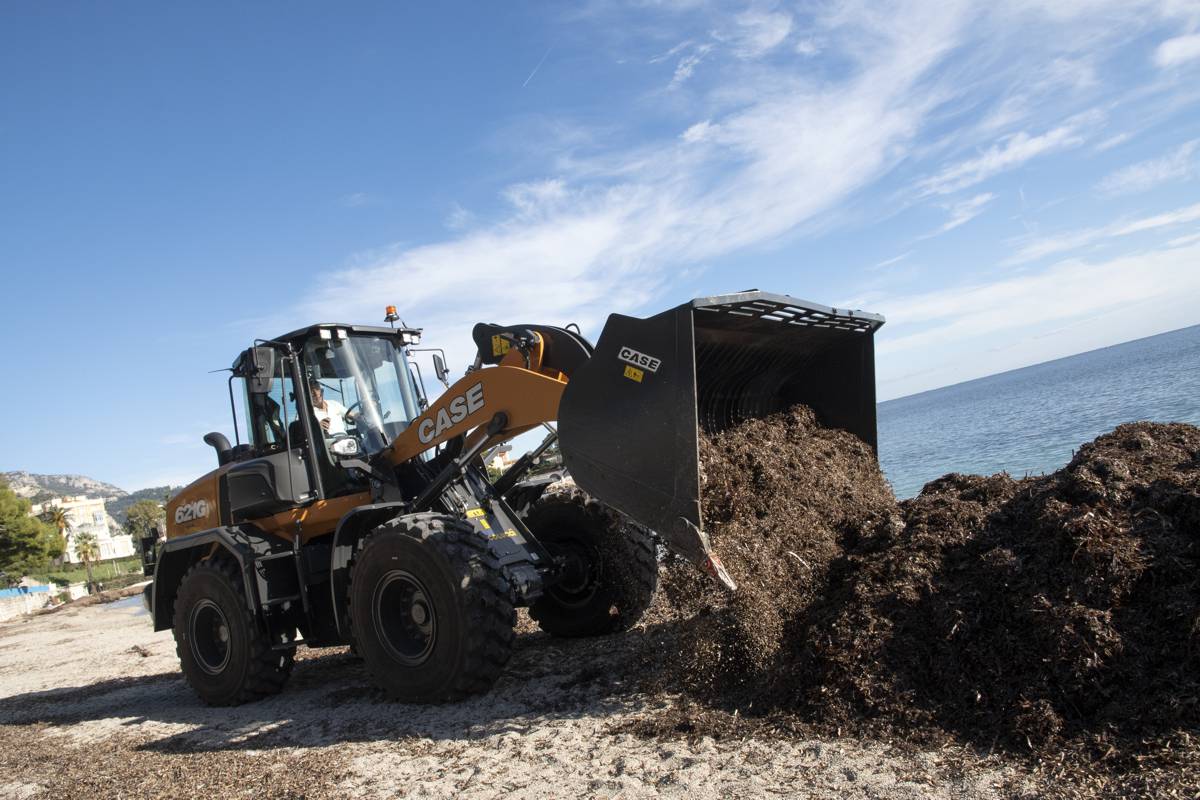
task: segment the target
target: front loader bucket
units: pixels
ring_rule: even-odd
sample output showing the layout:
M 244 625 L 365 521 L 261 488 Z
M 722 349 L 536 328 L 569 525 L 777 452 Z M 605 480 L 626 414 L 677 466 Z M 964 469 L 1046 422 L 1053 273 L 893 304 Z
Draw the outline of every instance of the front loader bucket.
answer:
M 611 314 L 600 336 L 593 355 L 572 373 L 559 407 L 559 435 L 564 464 L 581 488 L 658 533 L 670 548 L 733 588 L 733 584 L 710 551 L 702 520 L 698 452 L 699 432 L 715 433 L 748 418 L 765 416 L 801 403 L 810 406 L 825 426 L 848 430 L 876 448 L 876 415 L 873 332 L 885 322 L 879 315 L 829 308 L 786 296 L 753 291 L 694 300 L 646 319 Z

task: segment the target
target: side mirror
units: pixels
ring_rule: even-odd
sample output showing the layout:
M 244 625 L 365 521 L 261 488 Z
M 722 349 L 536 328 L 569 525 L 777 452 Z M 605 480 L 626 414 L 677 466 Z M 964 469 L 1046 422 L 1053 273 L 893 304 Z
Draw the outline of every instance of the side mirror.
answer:
M 266 394 L 270 392 L 272 380 L 276 372 L 276 353 L 274 349 L 269 347 L 252 347 L 243 352 L 235 367 L 234 374 L 246 379 L 248 391 L 253 394 Z
M 434 353 L 432 356 L 435 374 L 438 380 L 449 389 L 449 371 L 442 356 L 438 353 Z

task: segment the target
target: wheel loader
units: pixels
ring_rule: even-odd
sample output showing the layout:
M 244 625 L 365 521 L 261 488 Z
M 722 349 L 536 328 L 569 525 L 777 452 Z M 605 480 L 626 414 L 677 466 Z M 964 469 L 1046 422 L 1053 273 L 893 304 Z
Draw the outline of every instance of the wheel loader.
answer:
M 737 588 L 711 550 L 703 526 L 698 436 L 803 402 L 828 425 L 845 429 L 876 445 L 873 332 L 884 322 L 878 315 L 826 307 L 786 296 L 750 291 L 697 299 L 650 317 L 610 316 L 594 346 L 576 330 L 546 325 L 475 325 L 475 362 L 450 386 L 444 357 L 435 351 L 432 366 L 447 390 L 428 399 L 416 359 L 422 331 L 405 325 L 389 306 L 385 326 L 320 323 L 252 344 L 233 363 L 228 381 L 235 442 L 216 432 L 203 437 L 215 450 L 217 466 L 168 502 L 165 539 L 146 550 L 146 573 L 154 577 L 144 596 L 156 630 L 173 630 L 183 674 L 209 705 L 235 705 L 281 691 L 298 647 L 351 646 L 389 697 L 411 702 L 442 702 L 489 690 L 503 669 L 514 642 L 515 608 L 523 606 L 545 631 L 559 636 L 591 636 L 629 628 L 650 603 L 657 582 L 659 543 L 714 577 L 714 591 Z M 490 481 L 480 456 L 486 449 L 543 426 L 551 431 L 539 447 Z M 552 481 L 524 480 L 532 461 L 557 440 L 566 472 Z

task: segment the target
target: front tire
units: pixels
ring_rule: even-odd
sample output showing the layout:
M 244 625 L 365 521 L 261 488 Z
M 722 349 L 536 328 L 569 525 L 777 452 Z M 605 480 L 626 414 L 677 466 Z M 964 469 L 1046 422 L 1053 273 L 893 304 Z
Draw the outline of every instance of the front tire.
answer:
M 173 626 L 182 671 L 187 682 L 207 704 L 217 706 L 233 706 L 281 692 L 291 672 L 294 660 L 294 648 L 274 650 L 270 640 L 260 629 L 246 602 L 242 579 L 235 565 L 226 560 L 210 559 L 193 564 L 182 580 L 175 600 Z
M 656 545 L 653 536 L 647 529 L 626 520 L 613 510 L 569 483 L 549 488 L 532 507 L 525 521 L 535 538 L 554 556 L 565 561 L 565 573 L 560 581 L 548 587 L 542 597 L 530 607 L 530 616 L 549 634 L 561 637 L 580 637 L 602 635 L 625 631 L 636 624 L 650 604 L 657 588 L 658 570 Z
M 516 618 L 509 587 L 484 542 L 469 524 L 455 517 L 435 514 L 418 514 L 395 519 L 373 530 L 355 556 L 352 566 L 348 600 L 355 645 L 376 682 L 394 699 L 409 702 L 446 702 L 489 690 L 502 672 L 512 650 Z

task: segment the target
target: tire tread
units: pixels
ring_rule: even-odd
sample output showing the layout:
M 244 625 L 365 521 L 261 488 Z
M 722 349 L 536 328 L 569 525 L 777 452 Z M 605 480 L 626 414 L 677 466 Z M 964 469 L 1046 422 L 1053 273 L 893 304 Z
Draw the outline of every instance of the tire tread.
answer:
M 587 493 L 568 479 L 553 485 L 546 490 L 531 509 L 531 517 L 539 508 L 552 504 L 563 504 L 572 506 L 611 538 L 603 544 L 616 559 L 611 565 L 622 580 L 614 603 L 617 613 L 592 625 L 581 624 L 578 620 L 566 622 L 548 597 L 531 605 L 530 616 L 550 635 L 569 637 L 603 635 L 627 631 L 638 622 L 653 600 L 658 581 L 657 544 L 653 533 Z
M 351 630 L 355 629 L 352 613 L 355 565 L 370 558 L 372 542 L 394 532 L 413 537 L 426 546 L 439 551 L 461 576 L 460 597 L 468 611 L 464 648 L 465 655 L 463 667 L 452 683 L 436 696 L 421 699 L 425 702 L 453 702 L 474 694 L 486 692 L 494 685 L 509 660 L 515 638 L 516 615 L 510 587 L 497 560 L 492 556 L 485 541 L 468 525 L 458 518 L 442 514 L 428 513 L 399 517 L 375 528 L 360 543 L 350 563 L 350 578 L 347 590 L 347 607 Z M 375 672 L 381 667 L 368 661 L 368 668 L 380 685 L 386 685 L 385 677 Z
M 185 666 L 183 672 L 185 679 L 207 704 L 217 706 L 235 706 L 279 693 L 284 688 L 294 665 L 295 648 L 275 650 L 268 638 L 259 627 L 258 621 L 248 606 L 242 581 L 235 564 L 228 558 L 212 558 L 196 562 L 186 572 L 180 582 L 180 595 L 185 591 L 189 578 L 202 573 L 209 573 L 226 583 L 239 600 L 239 610 L 250 633 L 250 650 L 246 677 L 235 696 L 222 701 L 214 701 L 204 696 L 195 678 Z M 177 633 L 186 622 L 186 605 L 177 601 L 173 626 Z M 176 633 L 176 649 L 182 665 L 186 665 L 185 656 L 186 642 Z

